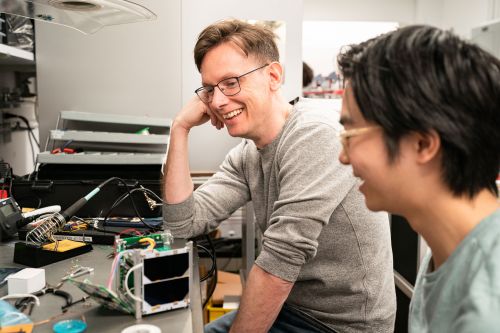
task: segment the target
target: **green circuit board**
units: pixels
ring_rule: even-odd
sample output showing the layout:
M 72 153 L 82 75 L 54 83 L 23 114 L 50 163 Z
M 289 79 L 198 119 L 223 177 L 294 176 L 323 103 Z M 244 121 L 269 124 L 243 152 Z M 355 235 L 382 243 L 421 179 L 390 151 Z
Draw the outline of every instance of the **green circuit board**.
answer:
M 69 279 L 69 281 L 90 296 L 92 299 L 106 307 L 113 310 L 116 310 L 130 314 L 135 314 L 135 309 L 133 301 L 123 298 L 116 294 L 112 291 L 105 287 L 101 285 L 96 285 L 88 280 L 84 280 L 83 282 L 72 279 Z
M 142 239 L 147 238 L 154 240 L 155 244 L 155 250 L 160 251 L 167 251 L 172 249 L 170 245 L 173 240 L 171 235 L 167 233 L 159 233 L 142 236 L 137 236 L 120 239 L 116 241 L 116 253 L 132 249 L 145 249 L 150 245 L 146 242 L 141 242 Z

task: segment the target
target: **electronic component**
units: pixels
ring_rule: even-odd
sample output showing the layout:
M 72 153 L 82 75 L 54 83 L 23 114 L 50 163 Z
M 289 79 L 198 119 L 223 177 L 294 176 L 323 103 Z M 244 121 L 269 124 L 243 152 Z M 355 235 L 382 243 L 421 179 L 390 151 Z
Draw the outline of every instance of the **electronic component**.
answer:
M 11 237 L 17 233 L 17 223 L 23 219 L 22 213 L 19 207 L 15 201 L 10 197 L 8 198 L 0 200 L 0 239 L 4 240 Z
M 115 241 L 115 252 L 121 252 L 129 249 L 140 248 L 145 248 L 148 246 L 141 240 L 148 239 L 153 240 L 155 244 L 154 247 L 157 251 L 163 251 L 171 249 L 170 245 L 173 241 L 173 236 L 168 232 L 163 233 L 152 234 L 145 236 L 140 236 L 124 238 L 123 239 L 117 238 Z
M 8 294 L 28 294 L 36 292 L 44 288 L 45 286 L 45 270 L 36 268 L 26 268 L 22 270 L 7 277 L 8 285 Z
M 62 255 L 58 249 L 58 241 L 54 238 L 54 234 L 63 229 L 66 222 L 92 198 L 106 185 L 115 180 L 126 183 L 121 179 L 117 177 L 111 177 L 100 184 L 86 195 L 75 202 L 69 207 L 60 213 L 58 212 L 53 213 L 41 220 L 40 223 L 26 234 L 26 239 L 27 243 L 21 242 L 16 243 L 14 254 L 14 262 L 36 267 L 72 257 L 92 250 L 92 246 L 87 243 L 82 246 L 70 245 L 77 242 L 69 240 L 64 240 L 66 244 L 70 244 Z M 49 244 L 45 243 L 53 242 Z
M 95 300 L 109 308 L 119 310 L 126 313 L 135 314 L 136 318 L 141 318 L 142 316 L 189 306 L 190 296 L 190 287 L 193 283 L 193 247 L 192 242 L 188 242 L 184 247 L 172 249 L 173 238 L 169 231 L 163 233 L 119 239 L 115 240 L 115 256 L 107 286 L 94 285 L 88 280 L 81 282 L 70 279 L 69 280 Z
M 138 294 L 142 301 L 140 303 L 143 316 L 144 315 L 186 307 L 189 305 L 189 292 L 190 280 L 192 277 L 192 242 L 185 248 L 154 253 L 146 251 L 146 255 L 142 259 L 142 276 L 140 275 L 139 285 L 141 289 Z M 128 279 L 124 279 L 124 284 L 133 282 Z
M 110 309 L 116 310 L 130 314 L 134 314 L 134 308 L 133 301 L 123 297 L 123 294 L 117 294 L 105 287 L 93 284 L 90 280 L 87 279 L 82 282 L 70 278 L 69 281 L 76 285 L 79 288 L 90 296 L 94 300 L 101 304 Z

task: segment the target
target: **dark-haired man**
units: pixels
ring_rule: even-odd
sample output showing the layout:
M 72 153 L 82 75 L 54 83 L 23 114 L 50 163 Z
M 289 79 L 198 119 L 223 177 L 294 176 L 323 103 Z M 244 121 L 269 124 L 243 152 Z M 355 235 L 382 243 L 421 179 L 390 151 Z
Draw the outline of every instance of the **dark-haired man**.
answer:
M 284 100 L 280 91 L 283 75 L 274 33 L 266 28 L 235 20 L 216 22 L 201 32 L 195 47 L 195 62 L 201 74 L 202 84 L 194 97 L 173 120 L 166 168 L 164 194 L 165 198 L 164 217 L 167 225 L 177 237 L 191 237 L 210 231 L 248 201 L 253 201 L 257 225 L 263 233 L 262 250 L 249 274 L 238 312 L 229 313 L 206 326 L 205 332 L 330 332 L 334 329 L 343 332 L 392 332 L 395 314 L 395 295 L 387 214 L 370 212 L 366 207 L 350 168 L 335 162 L 341 143 L 330 139 L 339 132 L 338 115 L 318 101 L 301 99 L 293 105 Z M 188 151 L 188 135 L 191 129 L 210 120 L 217 129 L 225 127 L 231 136 L 245 138 L 240 144 L 230 151 L 217 173 L 194 192 L 189 170 Z
M 364 181 L 359 190 L 364 194 L 367 207 L 375 211 L 388 211 L 406 217 L 412 228 L 422 236 L 431 248 L 420 269 L 411 303 L 409 326 L 410 332 L 498 332 L 500 320 L 500 212 L 495 181 L 500 168 L 500 61 L 478 47 L 459 38 L 452 33 L 428 26 L 409 26 L 354 46 L 339 58 L 339 64 L 347 83 L 340 122 L 346 127 L 341 137 L 344 146 L 339 161 L 352 165 L 354 174 Z

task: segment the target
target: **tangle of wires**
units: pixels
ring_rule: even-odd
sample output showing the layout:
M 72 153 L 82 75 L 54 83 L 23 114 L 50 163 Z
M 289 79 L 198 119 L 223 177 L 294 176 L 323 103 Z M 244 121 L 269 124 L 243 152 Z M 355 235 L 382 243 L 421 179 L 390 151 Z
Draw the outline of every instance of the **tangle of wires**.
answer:
M 130 190 L 128 184 L 122 179 L 118 177 L 111 177 L 100 184 L 91 192 L 84 197 L 80 199 L 64 211 L 62 218 L 68 221 L 69 217 L 71 217 L 91 198 L 102 188 L 112 182 L 117 181 L 125 185 L 126 192 L 117 199 L 108 212 L 105 219 L 109 217 L 113 209 L 128 196 L 130 197 L 135 213 L 142 222 L 145 225 L 151 230 L 155 231 L 157 229 L 144 221 L 140 215 L 133 197 L 131 195 L 132 191 L 139 189 Z M 41 217 L 33 223 L 34 227 L 27 235 L 27 237 L 32 234 L 40 238 L 50 238 L 54 232 L 56 232 L 62 227 L 56 223 L 50 223 L 52 220 L 52 214 L 46 219 L 45 217 Z M 100 231 L 115 234 L 119 234 L 118 232 L 101 229 L 94 224 L 93 229 Z M 86 227 L 84 224 L 78 224 L 78 229 Z M 150 191 L 149 190 L 142 188 L 140 190 L 145 191 L 143 190 Z M 155 192 L 149 191 L 153 193 Z
M 207 289 L 207 296 L 203 304 L 204 309 L 213 294 L 215 290 L 217 282 L 217 270 L 216 253 L 214 245 L 209 235 L 205 235 L 206 242 L 208 243 L 208 249 L 207 247 L 196 242 L 197 249 L 202 251 L 210 257 L 212 264 L 209 270 L 204 276 L 200 278 L 200 282 L 205 281 L 212 277 Z
M 147 202 L 151 209 L 157 206 L 161 206 L 163 202 L 161 198 L 153 191 L 142 186 L 134 188 L 130 190 L 128 184 L 122 179 L 118 177 L 113 177 L 104 182 L 103 186 L 113 180 L 117 180 L 123 184 L 126 188 L 126 192 L 116 199 L 104 216 L 102 223 L 104 224 L 110 217 L 113 211 L 128 198 L 130 198 L 136 217 L 140 220 L 142 224 L 147 227 L 150 232 L 155 232 L 161 229 L 152 225 L 148 224 L 142 217 L 138 210 L 135 200 L 132 194 L 136 192 L 142 192 L 144 195 Z M 111 233 L 118 234 L 117 232 L 111 231 L 94 226 L 94 229 L 99 231 Z M 154 201 L 150 196 L 154 197 L 158 201 Z M 100 217 L 102 217 L 102 213 Z

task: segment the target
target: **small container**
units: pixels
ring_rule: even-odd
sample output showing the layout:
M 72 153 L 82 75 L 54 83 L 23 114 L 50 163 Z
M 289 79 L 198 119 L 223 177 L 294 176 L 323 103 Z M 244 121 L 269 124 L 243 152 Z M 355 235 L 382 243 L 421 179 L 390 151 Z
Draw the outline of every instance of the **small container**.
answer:
M 53 325 L 53 331 L 56 333 L 81 333 L 85 331 L 87 327 L 87 325 L 84 321 L 80 320 L 75 320 L 71 319 L 73 320 L 66 320 L 60 321 Z
M 233 311 L 235 309 L 226 309 L 222 307 L 214 306 L 211 301 L 207 304 L 206 309 L 208 313 L 208 322 L 214 321 L 216 319 L 229 312 Z

